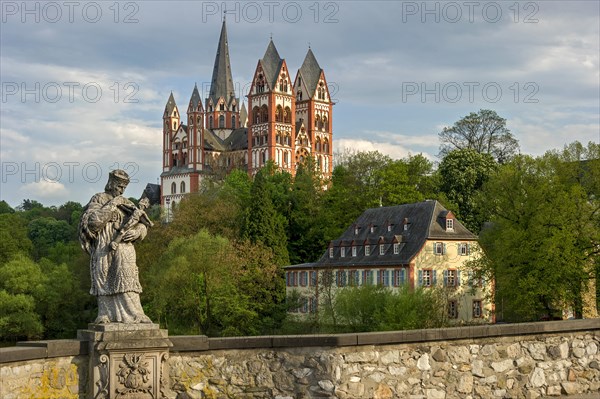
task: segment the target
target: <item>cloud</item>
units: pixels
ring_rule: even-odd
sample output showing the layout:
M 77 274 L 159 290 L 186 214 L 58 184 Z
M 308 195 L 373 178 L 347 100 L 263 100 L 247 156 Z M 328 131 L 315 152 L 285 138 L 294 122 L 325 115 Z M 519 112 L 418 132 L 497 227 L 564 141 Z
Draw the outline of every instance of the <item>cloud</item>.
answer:
M 52 181 L 44 179 L 40 179 L 39 181 L 28 183 L 22 186 L 19 190 L 20 193 L 26 197 L 31 198 L 31 197 L 42 200 L 42 203 L 50 201 L 53 202 L 57 200 L 67 201 L 70 194 L 64 185 L 57 181 Z

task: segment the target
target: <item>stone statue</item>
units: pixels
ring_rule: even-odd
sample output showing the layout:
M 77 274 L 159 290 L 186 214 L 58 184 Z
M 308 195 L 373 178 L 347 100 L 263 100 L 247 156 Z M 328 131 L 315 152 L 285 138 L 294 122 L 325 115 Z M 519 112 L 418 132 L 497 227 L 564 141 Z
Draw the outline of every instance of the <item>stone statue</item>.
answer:
M 117 169 L 110 173 L 108 182 L 105 187 L 105 192 L 94 195 L 84 209 L 79 226 L 79 237 L 82 248 L 90 255 L 91 294 L 97 297 L 98 305 L 98 316 L 95 321 L 96 324 L 109 323 L 151 323 L 150 319 L 145 315 L 141 305 L 139 294 L 143 291 L 139 281 L 135 250 L 133 243 L 144 238 L 152 223 L 144 211 L 148 204 L 146 199 L 141 199 L 139 207 L 122 195 L 129 182 L 129 177 L 125 171 Z

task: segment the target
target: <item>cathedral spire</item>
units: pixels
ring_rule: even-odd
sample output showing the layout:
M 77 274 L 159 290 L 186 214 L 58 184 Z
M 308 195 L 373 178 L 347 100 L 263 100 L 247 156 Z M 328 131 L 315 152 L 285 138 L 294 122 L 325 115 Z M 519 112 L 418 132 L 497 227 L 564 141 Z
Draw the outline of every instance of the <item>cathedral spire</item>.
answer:
M 209 95 L 209 99 L 212 99 L 214 105 L 222 97 L 228 105 L 235 96 L 230 63 L 226 25 L 225 19 L 223 19 L 222 27 L 215 60 L 210 90 Z

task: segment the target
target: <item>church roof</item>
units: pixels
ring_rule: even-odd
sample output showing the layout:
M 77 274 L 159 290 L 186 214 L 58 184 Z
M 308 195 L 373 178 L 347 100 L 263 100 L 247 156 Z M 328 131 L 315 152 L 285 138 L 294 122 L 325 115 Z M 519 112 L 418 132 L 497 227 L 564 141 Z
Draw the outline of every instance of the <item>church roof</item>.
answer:
M 224 141 L 224 143 L 230 151 L 243 150 L 248 148 L 248 138 L 247 133 L 248 129 L 243 127 L 242 128 L 238 128 L 232 131 L 232 132 Z
M 172 91 L 165 107 L 165 114 L 170 115 L 173 111 L 176 106 L 175 100 Z
M 268 47 L 261 61 L 262 67 L 265 73 L 266 80 L 269 85 L 270 89 L 274 88 L 276 84 L 279 71 L 283 62 L 283 60 L 279 55 L 277 50 L 272 40 L 270 40 Z
M 216 104 L 219 98 L 223 97 L 228 105 L 235 96 L 228 47 L 227 33 L 225 19 L 223 22 L 214 65 L 213 72 L 209 94 L 209 99 L 212 99 L 213 103 Z
M 312 97 L 316 90 L 317 86 L 322 70 L 318 63 L 314 54 L 310 48 L 309 48 L 299 72 L 309 93 L 308 94 Z
M 190 99 L 191 107 L 194 109 L 196 109 L 201 102 L 201 100 L 199 92 L 196 83 L 195 85 Z
M 211 130 L 207 128 L 204 135 L 204 149 L 208 150 L 217 151 L 226 151 L 227 149 L 222 140 Z
M 145 188 L 143 192 L 142 197 L 146 197 L 150 200 L 150 205 L 155 205 L 160 204 L 160 189 L 161 189 L 159 184 L 148 183 Z

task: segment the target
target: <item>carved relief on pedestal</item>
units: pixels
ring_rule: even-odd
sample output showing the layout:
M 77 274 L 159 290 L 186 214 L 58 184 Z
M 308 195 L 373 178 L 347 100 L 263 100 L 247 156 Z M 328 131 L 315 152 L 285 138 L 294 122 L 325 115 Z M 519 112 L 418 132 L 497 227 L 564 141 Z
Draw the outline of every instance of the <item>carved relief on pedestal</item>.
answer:
M 143 353 L 133 353 L 129 354 L 124 354 L 116 372 L 118 383 L 116 388 L 117 398 L 153 398 L 152 378 L 152 369 Z

